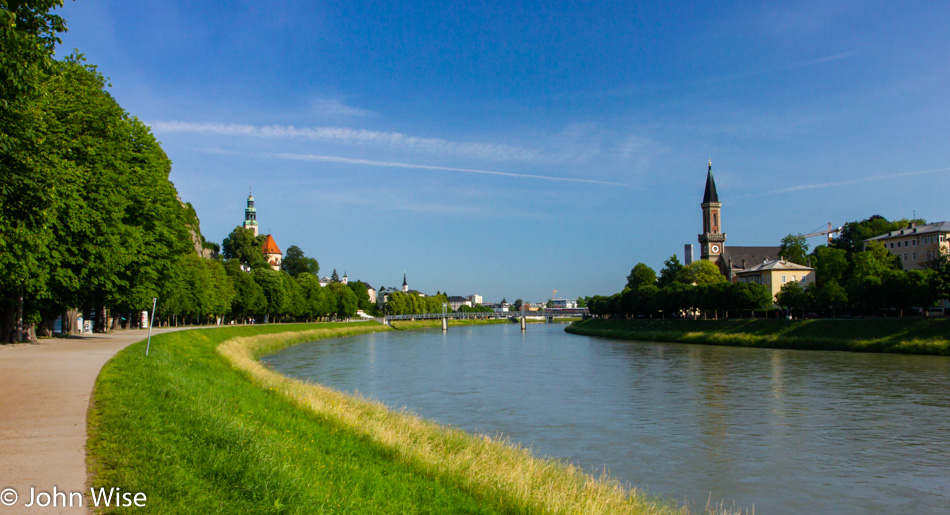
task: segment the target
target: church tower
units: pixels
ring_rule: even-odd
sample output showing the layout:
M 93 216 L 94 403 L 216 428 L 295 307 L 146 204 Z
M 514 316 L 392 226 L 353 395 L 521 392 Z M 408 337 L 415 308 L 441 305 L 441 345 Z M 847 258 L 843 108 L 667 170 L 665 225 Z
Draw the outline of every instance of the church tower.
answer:
M 402 291 L 404 292 L 408 292 L 409 290 L 408 284 L 406 279 L 406 275 L 404 271 L 404 280 L 402 286 Z
M 247 199 L 247 206 L 245 212 L 245 219 L 243 228 L 252 230 L 254 235 L 258 236 L 258 223 L 256 217 L 256 210 L 254 206 L 254 199 L 249 190 L 249 195 Z
M 721 232 L 721 218 L 720 214 L 721 208 L 711 168 L 711 159 L 707 174 L 707 178 L 703 200 L 701 206 L 703 213 L 703 233 L 698 235 L 700 245 L 701 259 L 711 261 L 723 270 L 723 264 L 724 242 L 727 234 Z

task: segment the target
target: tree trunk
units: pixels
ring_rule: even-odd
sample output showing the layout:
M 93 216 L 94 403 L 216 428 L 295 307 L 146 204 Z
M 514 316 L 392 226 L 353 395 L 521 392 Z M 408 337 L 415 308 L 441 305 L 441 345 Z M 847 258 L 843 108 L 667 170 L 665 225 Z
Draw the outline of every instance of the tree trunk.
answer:
M 21 288 L 18 294 L 17 303 L 17 310 L 15 320 L 16 341 L 13 343 L 18 343 L 23 340 L 23 320 L 24 298 L 23 288 Z

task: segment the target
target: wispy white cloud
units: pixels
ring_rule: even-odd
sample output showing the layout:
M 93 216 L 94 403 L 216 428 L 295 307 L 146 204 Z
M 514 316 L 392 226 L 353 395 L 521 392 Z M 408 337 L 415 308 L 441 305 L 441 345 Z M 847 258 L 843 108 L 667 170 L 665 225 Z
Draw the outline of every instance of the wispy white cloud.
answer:
M 275 139 L 297 139 L 353 145 L 372 145 L 421 151 L 439 155 L 462 156 L 501 161 L 539 161 L 543 158 L 537 150 L 500 144 L 465 142 L 455 142 L 443 139 L 411 136 L 396 132 L 384 132 L 336 127 L 301 127 L 276 125 L 268 126 L 258 126 L 246 124 L 205 123 L 174 121 L 159 121 L 152 124 L 152 128 L 158 133 L 191 133 Z
M 849 59 L 856 57 L 860 53 L 853 51 L 845 51 L 801 61 L 730 74 L 714 75 L 687 80 L 686 83 L 693 84 L 705 84 L 725 82 L 776 73 L 792 71 Z M 656 82 L 654 83 L 641 83 L 623 86 L 599 92 L 579 94 L 576 96 L 605 97 L 611 97 L 620 98 L 634 96 L 646 93 L 652 93 L 658 90 L 669 87 L 671 83 Z
M 340 99 L 334 98 L 318 98 L 312 103 L 312 108 L 315 113 L 328 116 L 357 117 L 366 117 L 375 116 L 377 113 L 373 111 L 349 105 Z
M 801 185 L 769 191 L 764 194 L 770 194 L 783 193 L 832 187 L 849 185 L 867 182 L 898 178 L 911 176 L 950 172 L 950 168 L 940 168 L 927 170 L 904 172 L 894 174 L 865 177 L 851 180 Z
M 728 81 L 732 80 L 776 73 L 796 70 L 853 58 L 858 54 L 852 51 L 846 51 L 797 62 L 745 72 L 707 77 L 699 80 L 698 82 L 704 83 Z
M 441 171 L 509 177 L 551 181 L 581 183 L 614 186 L 626 186 L 623 184 L 614 182 L 580 178 L 563 177 L 533 174 L 506 172 L 478 169 L 463 168 L 373 160 L 359 159 L 334 156 L 308 154 L 274 153 L 265 155 L 282 159 L 305 161 L 326 162 L 379 167 Z

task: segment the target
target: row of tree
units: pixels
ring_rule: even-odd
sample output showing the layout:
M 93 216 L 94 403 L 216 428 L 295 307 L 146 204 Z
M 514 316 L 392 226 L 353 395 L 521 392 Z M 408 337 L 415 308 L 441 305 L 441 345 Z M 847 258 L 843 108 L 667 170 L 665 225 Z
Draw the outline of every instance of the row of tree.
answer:
M 592 315 L 620 317 L 656 317 L 709 316 L 713 317 L 748 314 L 754 310 L 766 307 L 771 303 L 771 295 L 765 286 L 752 283 L 731 283 L 722 275 L 717 266 L 708 261 L 698 261 L 684 267 L 674 254 L 666 262 L 658 277 L 653 269 L 640 262 L 632 270 L 623 291 L 611 296 L 595 296 L 584 299 Z
M 203 239 L 193 207 L 181 201 L 169 176 L 172 164 L 147 126 L 124 110 L 107 91 L 107 80 L 78 53 L 57 61 L 53 57 L 59 34 L 65 31 L 65 21 L 50 10 L 63 4 L 62 0 L 14 0 L 0 3 L 0 140 L 0 341 L 22 340 L 31 333 L 51 333 L 54 320 L 62 316 L 64 331 L 74 330 L 75 313 L 94 316 L 96 330 L 137 323 L 140 312 L 151 308 L 153 298 L 160 299 L 156 315 L 167 323 L 243 320 L 309 320 L 332 317 L 352 317 L 359 308 L 372 309 L 364 283 L 333 284 L 321 289 L 317 275 L 319 264 L 296 247 L 289 247 L 281 271 L 273 271 L 265 264 L 258 239 L 242 228 L 225 239 L 222 259 L 204 259 L 198 256 L 206 249 L 217 251 L 218 246 Z
M 878 215 L 846 224 L 840 234 L 827 245 L 820 245 L 809 254 L 806 239 L 800 235 L 789 235 L 782 239 L 781 254 L 786 260 L 815 268 L 817 281 L 804 288 L 797 282 L 786 283 L 774 300 L 766 287 L 752 283 L 730 283 L 713 263 L 701 260 L 684 267 L 675 255 L 668 259 L 658 275 L 647 265 L 639 263 L 631 271 L 623 291 L 611 296 L 597 296 L 586 298 L 591 314 L 605 316 L 645 317 L 694 315 L 743 316 L 757 310 L 776 306 L 801 314 L 814 313 L 833 316 L 843 313 L 866 315 L 904 314 L 909 308 L 927 308 L 941 299 L 950 299 L 950 259 L 937 251 L 924 270 L 903 270 L 899 259 L 878 242 L 871 242 L 865 246 L 864 240 L 907 226 L 912 221 L 904 220 L 890 221 Z M 925 224 L 922 219 L 913 223 Z
M 254 235 L 253 231 L 238 226 L 223 240 L 221 256 L 215 259 L 204 259 L 193 253 L 182 256 L 175 275 L 165 283 L 156 312 L 160 320 L 165 324 L 238 322 L 305 321 L 352 318 L 360 310 L 373 314 L 377 308 L 370 300 L 367 285 L 359 281 L 342 284 L 334 269 L 333 278 L 325 287 L 320 285 L 318 260 L 308 256 L 297 246 L 289 246 L 279 271 L 273 270 L 263 257 L 262 244 L 266 236 Z
M 904 219 L 890 221 L 878 214 L 866 219 L 845 224 L 838 236 L 825 245 L 819 245 L 809 254 L 807 240 L 800 235 L 789 235 L 783 238 L 781 248 L 784 257 L 790 261 L 815 268 L 817 282 L 804 289 L 799 284 L 786 284 L 777 297 L 777 304 L 792 310 L 830 314 L 845 312 L 857 314 L 886 314 L 894 312 L 901 316 L 910 308 L 928 308 L 941 299 L 950 298 L 950 263 L 946 254 L 940 252 L 936 245 L 932 250 L 933 260 L 924 263 L 923 270 L 903 270 L 902 261 L 879 242 L 863 243 L 868 239 L 915 224 L 922 225 L 926 223 L 923 219 L 910 220 Z
M 174 277 L 164 285 L 156 311 L 157 323 L 166 325 L 227 323 L 233 321 L 241 323 L 252 322 L 260 323 L 290 321 L 310 321 L 352 318 L 361 308 L 370 313 L 375 310 L 375 305 L 371 304 L 365 284 L 357 281 L 347 285 L 337 282 L 322 286 L 317 276 L 309 272 L 302 272 L 295 277 L 285 270 L 276 271 L 267 266 L 245 271 L 236 260 L 204 259 L 194 254 L 183 255 Z
M 49 12 L 63 2 L 39 0 L 0 2 L 0 135 L 0 340 L 20 339 L 35 326 L 43 333 L 51 328 L 52 321 L 71 308 L 97 312 L 97 327 L 104 330 L 109 311 L 127 313 L 145 309 L 177 272 L 184 255 L 194 251 L 194 238 L 199 230 L 191 208 L 180 201 L 168 176 L 171 164 L 147 126 L 123 110 L 107 91 L 106 79 L 78 54 L 59 61 L 52 58 L 59 34 L 65 30 L 65 20 Z

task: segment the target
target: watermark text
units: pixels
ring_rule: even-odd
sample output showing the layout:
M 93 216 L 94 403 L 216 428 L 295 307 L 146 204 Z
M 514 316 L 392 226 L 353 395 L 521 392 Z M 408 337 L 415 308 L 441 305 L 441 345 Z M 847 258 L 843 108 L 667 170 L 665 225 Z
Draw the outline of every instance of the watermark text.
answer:
M 87 504 L 83 491 L 64 491 L 53 485 L 51 491 L 41 490 L 31 486 L 28 497 L 21 498 L 20 493 L 13 488 L 6 488 L 0 491 L 0 505 L 10 507 L 18 505 L 27 508 L 70 507 L 83 507 Z M 103 507 L 146 507 L 147 495 L 142 492 L 133 492 L 123 491 L 119 488 L 109 488 L 102 487 L 89 489 L 90 506 L 98 508 Z

